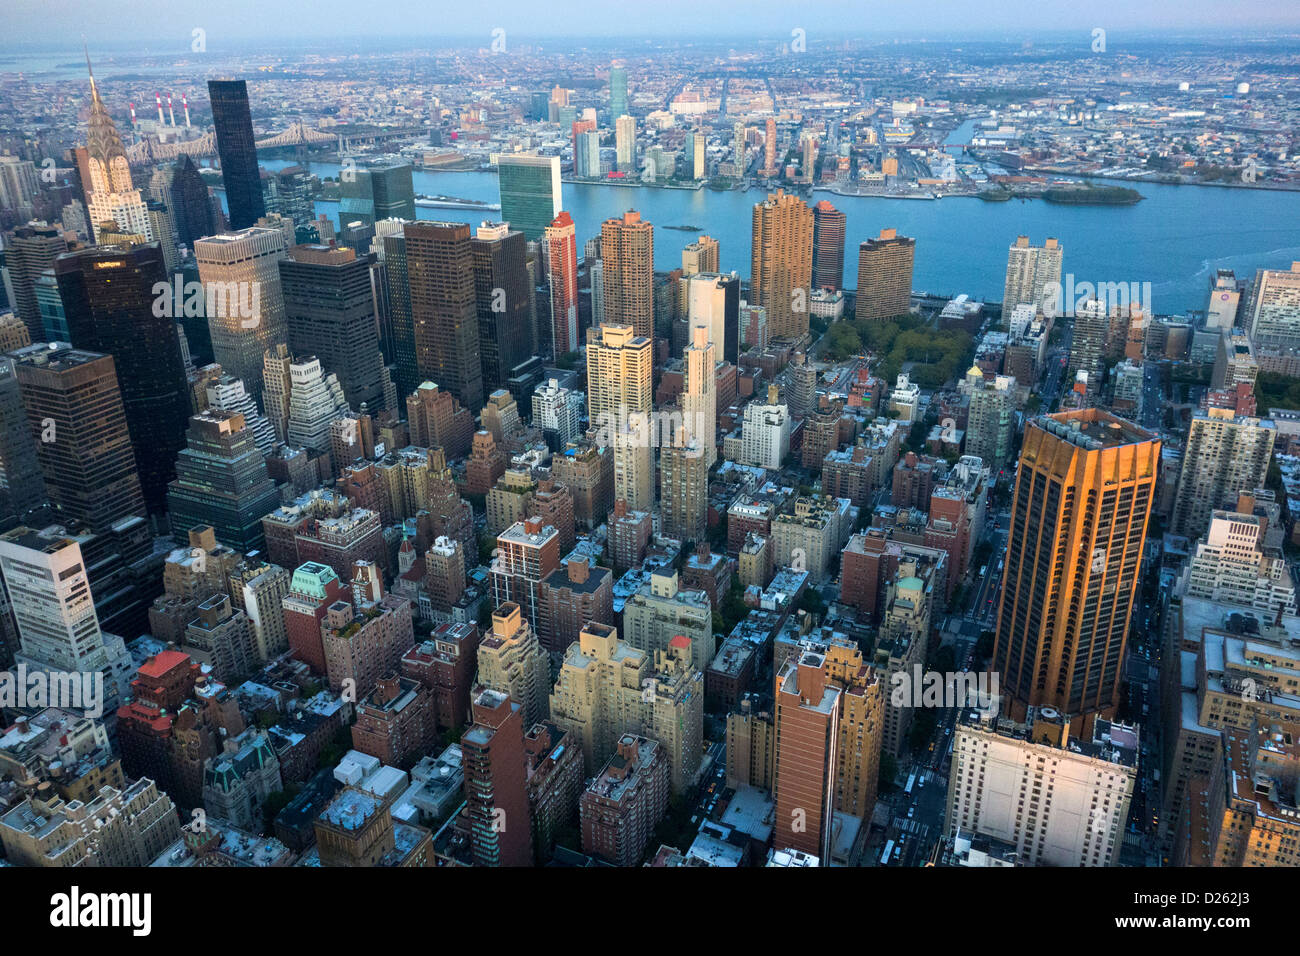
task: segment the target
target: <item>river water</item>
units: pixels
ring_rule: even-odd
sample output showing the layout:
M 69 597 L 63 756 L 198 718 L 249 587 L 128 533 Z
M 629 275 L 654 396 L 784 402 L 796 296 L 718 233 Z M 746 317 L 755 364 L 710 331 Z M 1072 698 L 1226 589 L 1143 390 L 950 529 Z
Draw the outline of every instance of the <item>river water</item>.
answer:
M 1258 268 L 1285 268 L 1300 257 L 1300 193 L 1216 187 L 1133 184 L 1147 198 L 1133 206 L 1068 206 L 1036 200 L 985 201 L 965 197 L 925 200 L 838 196 L 819 192 L 812 198 L 829 200 L 845 213 L 847 222 L 845 285 L 856 286 L 857 244 L 888 227 L 917 240 L 913 283 L 915 290 L 948 295 L 966 293 L 976 299 L 1001 300 L 1008 248 L 1021 233 L 1037 244 L 1050 235 L 1060 239 L 1064 249 L 1064 271 L 1079 282 L 1150 282 L 1154 313 L 1175 314 L 1205 307 L 1209 278 L 1220 268 L 1231 268 L 1244 277 Z M 722 269 L 750 273 L 751 209 L 764 196 L 760 190 L 725 192 L 565 183 L 562 201 L 577 225 L 579 245 L 599 233 L 601 221 L 634 208 L 655 225 L 655 261 L 659 270 L 680 267 L 680 251 L 696 234 L 661 227 L 694 224 L 719 241 Z M 495 173 L 414 171 L 414 191 L 498 203 L 500 199 Z M 500 216 L 496 211 L 419 207 L 417 217 L 472 223 Z M 310 163 L 317 176 L 338 176 L 339 164 Z M 316 210 L 337 220 L 337 203 L 320 202 Z M 263 160 L 269 170 L 291 165 L 291 161 Z M 968 128 L 955 130 L 949 141 L 961 142 Z

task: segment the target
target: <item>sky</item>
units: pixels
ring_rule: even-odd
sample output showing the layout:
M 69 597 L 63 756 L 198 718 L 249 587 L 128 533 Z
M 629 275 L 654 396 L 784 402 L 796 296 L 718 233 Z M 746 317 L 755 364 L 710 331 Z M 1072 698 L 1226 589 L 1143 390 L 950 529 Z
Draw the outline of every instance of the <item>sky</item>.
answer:
M 483 37 L 483 46 L 490 46 L 493 29 L 501 28 L 522 39 L 550 37 L 724 37 L 788 39 L 795 28 L 805 30 L 810 47 L 817 39 L 886 34 L 943 39 L 962 37 L 1007 38 L 1101 28 L 1112 34 L 1164 31 L 1300 32 L 1300 5 L 1291 0 L 1012 0 L 799 0 L 795 2 L 763 0 L 495 0 L 454 4 L 441 0 L 57 0 L 0 0 L 0 47 L 78 45 L 83 34 L 97 44 L 146 43 L 158 53 L 174 39 L 178 52 L 189 50 L 193 29 L 205 30 L 210 49 L 221 42 L 280 38 L 304 41 L 349 37 L 458 38 Z

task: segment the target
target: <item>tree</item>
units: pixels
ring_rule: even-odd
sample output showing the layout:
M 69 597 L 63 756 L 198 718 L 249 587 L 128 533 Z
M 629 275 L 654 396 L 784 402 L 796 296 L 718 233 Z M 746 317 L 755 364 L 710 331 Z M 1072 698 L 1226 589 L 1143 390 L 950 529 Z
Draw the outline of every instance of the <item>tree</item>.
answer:
M 896 758 L 889 752 L 881 751 L 878 772 L 878 794 L 890 793 L 898 788 L 895 782 L 898 772 L 898 764 Z
M 976 658 L 981 661 L 987 660 L 993 655 L 995 635 L 993 630 L 986 629 L 982 631 L 977 641 L 975 649 Z

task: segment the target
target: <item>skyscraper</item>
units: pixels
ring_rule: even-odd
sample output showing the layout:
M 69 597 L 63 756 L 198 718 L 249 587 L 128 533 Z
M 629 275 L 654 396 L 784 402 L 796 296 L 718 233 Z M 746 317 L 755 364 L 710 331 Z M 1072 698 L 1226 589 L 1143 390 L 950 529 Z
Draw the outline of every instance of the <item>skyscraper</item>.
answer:
M 604 437 L 599 443 L 614 446 L 614 497 L 626 500 L 630 510 L 650 511 L 654 504 L 653 451 L 649 417 L 653 404 L 652 381 L 652 344 L 650 339 L 640 335 L 628 324 L 608 324 L 598 329 L 589 329 L 587 342 L 588 402 L 590 422 Z
M 637 146 L 636 142 L 637 128 L 635 118 L 630 116 L 619 116 L 615 123 L 616 163 L 618 171 L 631 172 L 637 169 Z
M 1258 270 L 1255 276 L 1241 322 L 1248 330 L 1256 346 L 1283 348 L 1300 348 L 1300 262 L 1293 262 L 1289 270 Z
M 274 482 L 269 478 L 265 461 L 241 414 L 210 409 L 190 418 L 187 447 L 180 453 L 176 466 L 177 477 L 168 487 L 167 498 L 172 534 L 180 541 L 187 540 L 190 529 L 202 525 L 212 526 L 222 544 L 241 552 L 263 549 L 265 542 L 261 519 L 279 506 L 279 495 Z
M 827 201 L 821 200 L 814 207 L 813 283 L 817 289 L 843 289 L 843 272 L 846 226 L 846 215 Z
M 689 328 L 701 327 L 707 330 L 708 341 L 712 343 L 718 360 L 737 364 L 739 355 L 740 280 L 737 274 L 700 273 L 685 279 L 687 287 L 686 303 Z
M 325 371 L 336 375 L 350 406 L 359 410 L 364 403 L 372 413 L 385 407 L 382 374 L 383 370 L 370 276 L 373 254 L 360 257 L 350 248 L 319 245 L 294 245 L 278 265 L 284 303 L 289 351 L 296 355 L 315 354 Z
M 184 442 L 185 422 L 189 412 L 185 369 L 175 320 L 154 310 L 154 284 L 168 282 L 162 255 L 157 242 L 142 246 L 85 250 L 63 255 L 54 266 L 72 345 L 81 351 L 106 353 L 113 357 L 142 490 L 148 510 L 156 515 L 164 511 L 167 483 L 174 477 L 176 456 Z
M 659 461 L 660 495 L 660 509 L 664 533 L 684 541 L 703 542 L 707 533 L 708 481 L 709 465 L 701 439 L 689 433 L 677 444 L 662 448 Z
M 208 86 L 219 158 L 226 190 L 231 230 L 238 231 L 252 227 L 266 212 L 261 185 L 246 82 L 242 80 L 209 80 Z
M 779 190 L 753 206 L 750 301 L 766 309 L 769 334 L 772 339 L 797 339 L 807 333 L 811 292 L 814 221 L 813 213 L 801 199 Z
M 625 66 L 619 65 L 613 65 L 610 69 L 610 115 L 612 120 L 616 120 L 628 113 L 627 84 L 627 71 Z
M 483 389 L 489 391 L 504 387 L 513 375 L 515 368 L 534 354 L 532 339 L 530 288 L 527 264 L 527 242 L 522 231 L 510 227 L 508 223 L 482 222 L 471 242 Z
M 502 220 L 522 231 L 529 242 L 541 240 L 548 225 L 560 214 L 562 207 L 560 165 L 560 157 L 522 154 L 502 154 L 497 160 Z
M 878 238 L 864 241 L 860 244 L 856 312 L 857 320 L 888 320 L 910 312 L 915 239 L 898 236 L 895 229 L 882 229 Z
M 546 273 L 546 282 L 550 303 L 552 356 L 556 357 L 579 350 L 576 227 L 569 213 L 561 212 L 544 231 L 544 258 Z
M 1028 236 L 1019 236 L 1009 250 L 1002 307 L 1005 324 L 1016 305 L 1029 304 L 1042 311 L 1054 306 L 1056 302 L 1044 303 L 1044 295 L 1054 284 L 1059 287 L 1062 269 L 1063 249 L 1056 238 L 1048 238 L 1041 247 L 1031 245 Z
M 653 287 L 654 249 L 653 224 L 643 220 L 638 212 L 630 210 L 621 217 L 604 220 L 601 232 L 601 254 L 604 301 L 604 322 L 632 326 L 637 336 L 650 340 L 654 335 L 654 291 Z
M 395 386 L 399 395 L 409 394 L 422 382 L 417 364 L 407 261 L 407 249 L 404 224 L 401 229 L 383 237 L 385 284 L 392 335 Z
M 12 516 L 20 518 L 46 502 L 44 479 L 37 459 L 36 442 L 24 408 L 13 359 L 0 355 L 0 519 Z
M 684 351 L 685 385 L 681 400 L 685 433 L 698 439 L 706 473 L 717 459 L 716 435 L 717 423 L 716 362 L 717 349 L 710 339 L 709 330 L 702 326 L 692 328 L 692 340 Z
M 392 218 L 414 220 L 416 215 L 411 164 L 404 162 L 376 159 L 359 168 L 352 166 L 343 170 L 340 177 L 340 203 L 338 218 L 340 230 L 345 229 L 348 224 L 357 221 L 370 226 L 381 220 Z
M 87 135 L 86 162 L 90 181 L 84 184 L 92 234 L 98 242 L 101 223 L 111 220 L 116 222 L 121 232 L 144 235 L 148 239 L 154 238 L 144 201 L 139 190 L 134 188 L 127 158 L 120 136 L 99 94 L 87 53 L 87 68 L 90 75 L 91 103 Z
M 719 242 L 708 235 L 702 235 L 684 248 L 682 254 L 682 273 L 685 278 L 704 273 L 719 273 L 720 267 Z
M 464 789 L 469 820 L 471 853 L 476 866 L 530 866 L 532 862 L 532 832 L 526 783 L 526 763 L 524 753 L 524 731 L 520 704 L 505 694 L 489 688 L 479 688 L 472 703 L 472 722 L 460 739 L 465 777 Z
M 1213 512 L 1228 502 L 1235 501 L 1238 494 L 1265 486 L 1277 430 L 1273 419 L 1237 415 L 1235 409 L 1211 407 L 1193 412 L 1178 479 L 1170 525 L 1170 532 L 1196 540 L 1209 529 Z
M 263 388 L 263 356 L 266 351 L 287 342 L 285 308 L 278 264 L 286 255 L 284 237 L 279 230 L 253 226 L 240 231 L 201 239 L 195 243 L 194 252 L 205 293 L 207 317 L 215 360 L 229 373 L 243 380 L 249 394 L 261 404 Z
M 1023 721 L 1029 707 L 1052 707 L 1071 717 L 1079 733 L 1090 733 L 1095 717 L 1110 717 L 1119 702 L 1121 667 L 1138 584 L 1147 523 L 1155 495 L 1161 447 L 1160 438 L 1104 411 L 1084 409 L 1040 417 L 1027 425 L 1016 479 L 992 665 L 1001 675 L 1004 715 Z
M 447 222 L 422 221 L 408 224 L 405 228 L 406 272 L 409 291 L 417 370 L 421 380 L 431 380 L 457 397 L 463 406 L 473 414 L 483 406 L 484 396 L 471 236 L 469 225 Z
M 187 153 L 176 164 L 170 190 L 169 205 L 172 209 L 176 228 L 176 241 L 180 244 L 192 248 L 196 240 L 214 235 L 221 231 L 221 224 L 209 189 L 192 158 Z
M 32 342 L 46 341 L 40 306 L 37 297 L 36 285 L 43 271 L 53 268 L 55 258 L 67 251 L 68 245 L 63 233 L 57 228 L 41 223 L 33 223 L 19 228 L 5 237 L 3 263 L 12 295 L 14 309 L 27 328 Z
M 40 437 L 36 448 L 48 496 L 56 515 L 66 520 L 83 521 L 94 533 L 104 533 L 123 518 L 145 515 L 145 505 L 112 356 L 72 349 L 64 344 L 33 345 L 13 353 L 20 390 L 32 433 Z

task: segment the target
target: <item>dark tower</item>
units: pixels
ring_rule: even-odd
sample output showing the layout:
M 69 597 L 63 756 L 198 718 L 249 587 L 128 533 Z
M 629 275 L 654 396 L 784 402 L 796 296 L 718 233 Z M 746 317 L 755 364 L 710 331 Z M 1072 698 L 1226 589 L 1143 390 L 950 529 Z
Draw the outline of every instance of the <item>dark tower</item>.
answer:
M 167 484 L 175 475 L 175 460 L 184 443 L 184 434 L 189 411 L 187 381 L 175 319 L 154 306 L 156 300 L 171 302 L 170 290 L 161 299 L 155 293 L 155 285 L 169 281 L 158 242 L 126 248 L 105 247 L 68 253 L 56 260 L 55 272 L 73 347 L 113 356 L 140 483 L 148 510 L 155 514 L 164 512 Z
M 231 230 L 237 231 L 253 226 L 265 213 L 246 83 L 242 80 L 211 80 L 208 84 L 218 150 L 227 197 Z

